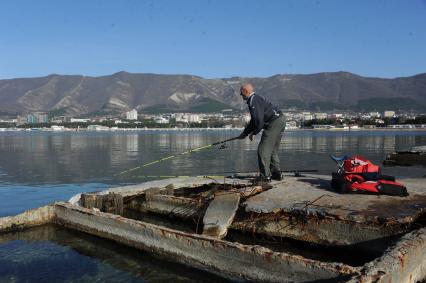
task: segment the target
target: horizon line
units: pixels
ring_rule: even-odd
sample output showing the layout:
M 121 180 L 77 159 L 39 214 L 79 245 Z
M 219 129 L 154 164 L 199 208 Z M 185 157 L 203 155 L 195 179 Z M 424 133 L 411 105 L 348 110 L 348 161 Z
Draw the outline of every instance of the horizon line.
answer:
M 277 73 L 272 75 L 266 76 L 244 76 L 236 75 L 225 77 L 206 77 L 198 75 L 187 73 L 166 73 L 144 72 L 131 72 L 123 70 L 112 73 L 101 75 L 94 75 L 74 74 L 52 73 L 44 75 L 34 76 L 25 76 L 4 78 L 0 78 L 0 80 L 31 79 L 43 78 L 51 76 L 76 76 L 98 78 L 111 76 L 116 75 L 122 73 L 145 75 L 170 76 L 190 76 L 210 80 L 219 79 L 242 78 L 270 78 L 276 76 L 286 76 L 309 75 L 314 75 L 331 73 L 332 74 L 341 73 L 345 73 L 361 77 L 367 78 L 390 79 L 407 78 L 426 74 L 426 71 L 424 72 L 406 76 L 387 77 L 373 76 L 366 76 L 351 72 L 342 70 L 338 71 L 327 71 L 307 73 Z

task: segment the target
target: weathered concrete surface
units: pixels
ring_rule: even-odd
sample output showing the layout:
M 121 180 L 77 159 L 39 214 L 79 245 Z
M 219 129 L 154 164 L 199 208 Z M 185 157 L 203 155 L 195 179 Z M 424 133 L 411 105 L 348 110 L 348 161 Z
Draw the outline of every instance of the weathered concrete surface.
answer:
M 55 210 L 54 205 L 49 205 L 26 211 L 22 213 L 15 216 L 6 217 L 0 218 L 0 232 L 5 232 L 23 229 L 35 226 L 46 224 L 52 221 L 55 216 L 54 212 Z
M 210 202 L 203 219 L 204 228 L 203 229 L 203 235 L 219 238 L 223 238 L 227 235 L 228 228 L 232 223 L 236 212 L 239 206 L 240 198 L 240 193 L 235 193 L 222 192 L 216 195 L 212 201 Z
M 421 228 L 403 236 L 397 244 L 391 248 L 381 257 L 367 264 L 363 267 L 361 275 L 355 277 L 348 283 L 356 283 L 360 282 L 365 283 L 397 282 L 406 283 L 413 283 L 422 281 L 426 279 L 426 228 Z
M 59 202 L 56 206 L 56 222 L 71 228 L 108 239 L 130 246 L 167 256 L 167 258 L 186 264 L 233 278 L 247 279 L 259 282 L 303 282 L 336 278 L 341 278 L 358 272 L 358 269 L 339 263 L 324 263 L 285 253 L 274 252 L 266 248 L 229 242 L 194 234 L 190 234 L 139 221 L 124 218 L 120 216 L 100 212 Z
M 345 245 L 364 244 L 368 247 L 374 247 L 380 249 L 387 246 L 388 242 L 378 240 L 409 231 L 411 223 L 426 212 L 426 183 L 421 179 L 405 179 L 401 181 L 407 186 L 410 196 L 404 198 L 380 195 L 339 194 L 330 190 L 330 176 L 307 174 L 301 177 L 285 176 L 284 182 L 271 182 L 272 189 L 262 192 L 262 187 L 251 187 L 249 179 L 224 179 L 225 184 L 236 186 L 234 191 L 239 191 L 242 198 L 247 199 L 244 203 L 246 215 L 238 215 L 231 227 L 237 230 L 253 233 L 254 232 L 283 237 L 288 237 L 300 240 L 327 245 Z M 113 193 L 122 195 L 124 200 L 134 198 L 140 202 L 127 204 L 128 209 L 140 205 L 140 210 L 189 218 L 196 216 L 200 213 L 198 200 L 191 205 L 189 199 L 162 196 L 150 197 L 150 202 L 145 203 L 137 196 L 142 196 L 148 191 L 157 190 L 157 194 L 167 186 L 173 185 L 174 190 L 182 188 L 192 188 L 196 189 L 203 185 L 214 183 L 210 178 L 191 177 L 160 180 L 136 185 L 110 189 L 102 194 Z M 244 189 L 237 185 L 248 185 Z
M 325 175 L 306 175 L 306 177 L 286 177 L 285 181 L 273 184 L 273 189 L 266 191 L 251 198 L 245 202 L 247 212 L 266 213 L 281 211 L 292 213 L 298 212 L 305 215 L 317 216 L 328 216 L 343 220 L 348 220 L 361 223 L 366 223 L 371 222 L 376 223 L 391 219 L 395 222 L 400 223 L 410 223 L 422 213 L 426 211 L 426 179 L 402 179 L 401 182 L 406 185 L 410 195 L 407 197 L 400 197 L 380 195 L 340 194 L 333 192 L 330 188 L 330 182 L 331 176 Z
M 362 243 L 377 247 L 385 242 L 376 240 L 407 231 L 411 223 L 426 212 L 426 183 L 421 179 L 408 179 L 400 180 L 407 186 L 410 196 L 404 197 L 351 194 L 340 194 L 333 192 L 330 188 L 330 176 L 308 174 L 304 177 L 286 177 L 283 182 L 275 182 L 272 189 L 261 193 L 249 199 L 244 203 L 246 212 L 251 215 L 237 219 L 231 228 L 246 231 L 254 231 L 271 235 L 294 238 L 300 240 L 329 245 L 350 245 Z

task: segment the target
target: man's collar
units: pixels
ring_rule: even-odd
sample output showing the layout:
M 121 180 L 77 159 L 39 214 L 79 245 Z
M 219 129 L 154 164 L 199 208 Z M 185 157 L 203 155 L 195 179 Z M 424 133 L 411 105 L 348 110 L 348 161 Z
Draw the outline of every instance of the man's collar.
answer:
M 250 102 L 250 101 L 255 94 L 255 92 L 253 92 L 248 96 L 247 101 L 248 105 Z

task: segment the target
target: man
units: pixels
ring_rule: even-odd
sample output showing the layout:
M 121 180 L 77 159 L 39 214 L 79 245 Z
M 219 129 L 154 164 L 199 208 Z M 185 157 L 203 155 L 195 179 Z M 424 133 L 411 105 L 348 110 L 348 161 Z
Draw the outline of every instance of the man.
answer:
M 258 148 L 258 160 L 260 173 L 259 182 L 268 182 L 272 180 L 282 180 L 281 174 L 280 163 L 278 152 L 282 134 L 284 130 L 286 122 L 285 117 L 279 109 L 263 97 L 255 93 L 253 86 L 249 83 L 241 86 L 240 93 L 243 99 L 247 101 L 251 117 L 250 123 L 246 127 L 239 137 L 241 140 L 249 136 L 250 140 L 253 141 L 253 136 L 258 134 L 263 128 L 263 133 Z

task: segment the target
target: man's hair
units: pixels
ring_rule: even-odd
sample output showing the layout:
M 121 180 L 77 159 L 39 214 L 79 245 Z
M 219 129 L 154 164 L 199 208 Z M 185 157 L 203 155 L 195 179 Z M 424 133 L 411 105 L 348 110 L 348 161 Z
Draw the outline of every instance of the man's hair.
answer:
M 245 83 L 241 86 L 240 90 L 244 89 L 248 91 L 250 93 L 254 91 L 254 88 L 252 84 L 250 83 Z

